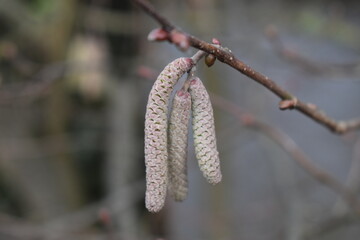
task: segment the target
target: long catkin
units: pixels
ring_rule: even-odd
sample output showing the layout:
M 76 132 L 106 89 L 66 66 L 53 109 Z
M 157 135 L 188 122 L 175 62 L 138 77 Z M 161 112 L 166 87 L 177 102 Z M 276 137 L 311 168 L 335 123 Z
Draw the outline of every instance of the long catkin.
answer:
M 169 126 L 169 187 L 170 193 L 176 201 L 182 201 L 186 198 L 188 191 L 187 166 L 187 156 L 188 136 L 189 122 L 191 111 L 191 98 L 189 92 L 183 90 L 179 90 L 175 95 L 173 101 L 172 110 L 170 115 Z
M 160 74 L 154 84 L 149 95 L 145 119 L 145 155 L 146 177 L 146 192 L 145 199 L 146 207 L 149 211 L 154 212 L 160 211 L 164 204 L 166 196 L 168 176 L 168 168 L 167 161 L 168 157 L 167 146 L 167 118 L 169 97 L 173 89 L 173 87 L 181 76 L 193 67 L 194 63 L 190 58 L 178 58 L 166 66 Z
M 199 78 L 194 78 L 196 79 L 191 80 L 189 90 L 191 95 L 192 103 L 192 119 L 194 139 L 195 150 L 195 154 L 198 161 L 199 166 L 204 176 L 210 184 L 215 184 L 221 182 L 222 176 L 220 166 L 219 154 L 217 148 L 216 141 L 214 120 L 213 109 L 211 104 L 210 99 L 205 87 L 202 82 Z

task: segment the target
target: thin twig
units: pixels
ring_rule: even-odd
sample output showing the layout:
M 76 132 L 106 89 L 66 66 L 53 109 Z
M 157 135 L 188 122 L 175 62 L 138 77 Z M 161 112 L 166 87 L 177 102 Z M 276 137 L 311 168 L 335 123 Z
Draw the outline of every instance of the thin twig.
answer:
M 314 165 L 307 155 L 304 153 L 290 137 L 280 130 L 256 119 L 253 115 L 243 112 L 239 107 L 223 98 L 212 93 L 211 95 L 211 99 L 214 104 L 223 110 L 234 116 L 243 124 L 254 129 L 262 132 L 275 142 L 293 158 L 299 166 L 303 168 L 308 173 L 319 182 L 328 187 L 341 196 L 346 203 L 352 208 L 357 215 L 360 215 L 360 204 L 355 194 L 344 185 L 325 171 Z
M 350 166 L 349 171 L 347 178 L 346 183 L 347 188 L 353 192 L 354 194 L 358 194 L 360 190 L 360 138 L 358 138 L 355 143 L 353 147 L 353 151 L 352 162 Z M 333 210 L 333 214 L 339 216 L 341 216 L 348 213 L 348 210 L 341 199 L 339 199 L 335 204 Z
M 195 76 L 196 69 L 196 65 L 207 53 L 203 51 L 200 50 L 196 52 L 191 58 L 195 64 L 193 68 L 188 72 L 188 75 L 186 80 L 182 88 L 184 91 L 188 91 L 189 85 L 190 87 L 190 82 Z
M 15 85 L 5 85 L 1 87 L 0 92 L 0 105 L 6 104 L 21 103 L 25 104 L 30 103 L 37 98 L 43 95 L 57 80 L 61 78 L 65 71 L 68 63 L 62 62 L 57 63 L 51 64 L 46 66 L 38 73 L 33 77 L 31 79 Z
M 322 236 L 326 234 L 328 234 L 337 230 L 342 227 L 359 222 L 359 217 L 353 216 L 349 214 L 344 214 L 346 215 L 338 216 L 334 216 L 319 223 L 311 227 L 302 234 L 302 239 L 310 240 L 313 239 L 318 239 Z
M 0 214 L 0 220 L 2 224 L 0 226 L 0 236 L 7 236 L 7 239 L 79 239 L 78 236 L 74 238 L 69 237 L 73 234 L 91 226 L 99 221 L 99 213 L 104 207 L 110 211 L 112 215 L 117 215 L 128 209 L 129 205 L 142 199 L 144 188 L 144 182 L 141 180 L 119 188 L 119 192 L 108 196 L 99 202 L 85 206 L 76 211 L 54 219 L 47 222 L 41 225 L 39 224 L 34 224 L 9 217 L 3 214 Z M 130 197 L 120 202 L 117 196 L 126 194 Z
M 159 23 L 165 31 L 169 32 L 175 30 L 187 36 L 190 46 L 214 55 L 217 59 L 242 73 L 262 85 L 283 100 L 292 100 L 297 99 L 296 104 L 293 108 L 299 111 L 320 124 L 326 127 L 333 132 L 339 134 L 343 134 L 349 131 L 360 128 L 360 118 L 347 121 L 337 121 L 329 117 L 322 111 L 318 109 L 315 105 L 303 102 L 299 100 L 295 96 L 278 85 L 268 77 L 256 71 L 246 64 L 234 56 L 234 54 L 228 49 L 216 46 L 180 30 L 171 23 L 164 17 L 159 14 L 152 5 L 150 5 L 147 1 L 141 0 L 132 0 L 136 4 Z
M 310 72 L 317 74 L 332 73 L 336 73 L 341 72 L 339 73 L 353 74 L 356 70 L 360 64 L 359 61 L 352 62 L 348 63 L 341 63 L 335 64 L 318 62 L 312 59 L 307 58 L 299 52 L 290 48 L 286 47 L 283 41 L 280 36 L 276 26 L 270 25 L 266 29 L 265 34 L 272 46 L 275 52 L 281 57 L 291 62 L 300 66 L 304 69 Z
M 161 24 L 163 29 L 169 32 L 177 27 L 175 27 L 175 26 L 164 17 L 157 13 L 157 12 L 153 6 L 149 3 L 147 1 L 141 0 L 135 0 L 134 2 L 138 4 L 139 8 L 140 7 L 148 14 Z
M 199 50 L 201 51 L 198 51 L 191 57 L 194 63 L 198 63 L 207 53 L 206 52 Z

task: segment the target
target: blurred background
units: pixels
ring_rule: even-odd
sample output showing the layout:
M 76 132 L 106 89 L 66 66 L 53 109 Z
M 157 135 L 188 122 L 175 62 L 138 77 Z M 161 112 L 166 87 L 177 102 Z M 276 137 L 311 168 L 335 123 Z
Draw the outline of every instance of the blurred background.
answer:
M 207 184 L 197 166 L 192 145 L 189 143 L 189 196 L 183 203 L 176 203 L 169 199 L 161 213 L 149 214 L 144 206 L 145 184 L 144 180 L 143 129 L 146 101 L 154 79 L 167 63 L 180 56 L 190 56 L 195 53 L 194 48 L 182 53 L 169 43 L 147 43 L 147 33 L 158 26 L 156 22 L 133 5 L 130 0 L 1 0 L 0 5 L 0 239 L 10 240 L 87 239 L 135 240 L 140 239 L 242 239 L 246 240 L 357 239 L 360 233 L 359 217 L 354 214 L 333 190 L 315 180 L 294 162 L 294 158 L 259 129 L 248 127 L 214 103 L 218 144 L 224 181 L 214 187 Z M 360 2 L 352 0 L 341 1 L 229 0 L 196 0 L 176 1 L 152 0 L 157 10 L 182 29 L 206 41 L 216 37 L 240 59 L 269 77 L 304 101 L 314 103 L 336 119 L 349 119 L 360 115 Z M 328 172 L 357 194 L 360 190 L 360 143 L 358 130 L 340 137 L 297 112 L 279 111 L 277 107 L 279 99 L 262 87 L 220 62 L 209 68 L 200 62 L 197 71 L 208 90 L 228 100 L 257 119 L 288 135 L 315 165 Z

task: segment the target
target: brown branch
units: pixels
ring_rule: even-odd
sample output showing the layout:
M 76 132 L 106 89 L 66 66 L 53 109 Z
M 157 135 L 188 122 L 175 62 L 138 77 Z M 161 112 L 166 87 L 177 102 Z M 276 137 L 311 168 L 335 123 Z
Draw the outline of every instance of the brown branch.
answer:
M 134 2 L 148 14 L 152 17 L 159 23 L 161 24 L 162 28 L 168 32 L 170 32 L 174 29 L 176 29 L 176 27 L 164 17 L 157 13 L 157 12 L 153 6 L 148 2 L 143 0 L 134 0 Z
M 132 0 L 136 4 L 159 23 L 165 31 L 171 34 L 172 31 L 176 31 L 186 36 L 191 46 L 198 49 L 214 55 L 219 60 L 235 69 L 262 85 L 283 100 L 292 100 L 296 99 L 296 106 L 292 107 L 299 111 L 330 130 L 335 133 L 339 134 L 343 134 L 349 131 L 360 128 L 360 118 L 347 121 L 337 121 L 329 117 L 322 111 L 318 109 L 312 104 L 306 103 L 301 101 L 292 94 L 281 87 L 268 77 L 256 71 L 246 64 L 234 56 L 234 54 L 228 49 L 211 44 L 180 30 L 157 12 L 154 7 L 144 0 Z
M 262 132 L 275 142 L 295 160 L 298 165 L 319 182 L 328 187 L 341 196 L 346 203 L 352 208 L 357 215 L 360 215 L 360 204 L 355 194 L 344 185 L 325 171 L 314 165 L 307 155 L 303 152 L 291 138 L 283 132 L 278 129 L 256 119 L 253 115 L 243 112 L 239 107 L 219 96 L 211 94 L 211 99 L 214 105 L 234 116 L 243 124 L 249 127 Z

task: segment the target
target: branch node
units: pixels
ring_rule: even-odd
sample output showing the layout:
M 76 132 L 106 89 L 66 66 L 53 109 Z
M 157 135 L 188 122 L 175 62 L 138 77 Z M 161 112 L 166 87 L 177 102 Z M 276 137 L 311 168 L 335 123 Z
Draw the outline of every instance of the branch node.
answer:
M 306 103 L 307 107 L 314 111 L 318 110 L 317 109 L 317 106 L 315 104 L 311 103 L 307 103 L 307 105 Z
M 346 122 L 342 121 L 339 121 L 335 130 L 335 132 L 341 134 L 346 132 L 348 127 Z
M 279 102 L 279 109 L 282 110 L 291 110 L 295 108 L 296 108 L 298 100 L 294 97 L 295 98 L 283 100 Z

